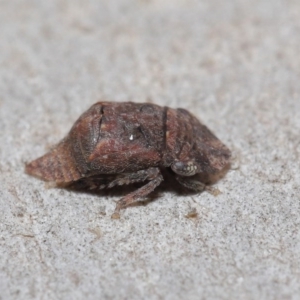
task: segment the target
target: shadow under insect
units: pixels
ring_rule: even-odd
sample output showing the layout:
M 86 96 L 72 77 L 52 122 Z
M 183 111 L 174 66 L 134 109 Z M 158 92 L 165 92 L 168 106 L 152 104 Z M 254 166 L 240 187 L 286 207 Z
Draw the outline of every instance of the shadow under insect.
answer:
M 200 181 L 205 184 L 205 189 L 201 192 L 194 191 L 187 188 L 177 183 L 179 182 L 175 179 L 174 174 L 171 169 L 160 169 L 164 179 L 158 187 L 148 195 L 142 199 L 129 205 L 130 206 L 143 206 L 156 200 L 164 193 L 169 192 L 179 196 L 186 196 L 198 194 L 207 191 L 215 195 L 218 190 L 212 187 L 216 183 L 225 176 L 231 166 L 228 164 L 223 171 L 214 176 L 210 176 L 202 174 L 198 174 L 194 175 L 195 179 Z M 87 179 L 81 179 L 66 186 L 64 185 L 57 185 L 57 188 L 63 188 L 76 193 L 86 193 L 102 197 L 104 196 L 120 198 L 135 191 L 146 184 L 143 182 L 132 183 L 128 185 L 119 185 L 111 188 L 107 188 L 107 185 L 116 178 L 120 174 L 113 175 L 93 176 Z

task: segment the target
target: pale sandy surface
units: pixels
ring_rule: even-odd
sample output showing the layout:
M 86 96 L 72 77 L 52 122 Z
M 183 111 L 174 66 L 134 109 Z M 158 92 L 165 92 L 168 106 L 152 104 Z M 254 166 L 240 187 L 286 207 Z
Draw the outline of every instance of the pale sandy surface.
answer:
M 300 5 L 299 0 L 273 1 L 244 0 L 228 1 L 173 1 L 169 0 L 143 1 L 76 1 L 0 0 L 0 255 L 0 299 L 300 299 L 300 175 L 299 168 L 300 146 Z M 56 189 L 46 189 L 44 183 L 24 174 L 24 163 L 42 154 L 65 135 L 76 118 L 93 103 L 100 99 L 115 101 L 149 101 L 173 107 L 181 106 L 192 111 L 219 136 L 235 153 L 233 168 L 217 185 L 222 192 L 217 198 L 207 193 L 199 195 L 177 193 L 170 188 L 160 189 L 155 200 L 147 205 L 127 209 L 119 221 L 110 220 L 110 216 L 120 195 L 113 192 L 101 196 Z M 197 209 L 198 217 L 190 220 L 185 217 L 193 209 Z

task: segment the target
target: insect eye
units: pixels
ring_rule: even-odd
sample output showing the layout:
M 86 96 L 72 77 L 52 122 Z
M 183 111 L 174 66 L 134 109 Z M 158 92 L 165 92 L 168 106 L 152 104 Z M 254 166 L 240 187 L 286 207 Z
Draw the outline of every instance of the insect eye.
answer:
M 171 169 L 176 173 L 183 176 L 191 176 L 196 174 L 198 169 L 196 164 L 192 161 L 188 161 L 184 162 L 180 161 L 176 161 L 171 165 Z

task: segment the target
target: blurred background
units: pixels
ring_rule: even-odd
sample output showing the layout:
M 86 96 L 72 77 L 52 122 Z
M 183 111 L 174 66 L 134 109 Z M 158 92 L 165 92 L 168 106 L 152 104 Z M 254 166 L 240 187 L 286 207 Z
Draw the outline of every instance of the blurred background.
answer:
M 299 173 L 300 141 L 300 2 L 296 0 L 198 0 L 120 0 L 110 1 L 100 0 L 78 1 L 1 0 L 0 5 L 0 289 L 2 299 L 284 299 L 298 299 L 300 294 Z M 110 216 L 119 197 L 112 192 L 100 196 L 57 189 L 46 189 L 44 183 L 24 174 L 24 163 L 41 155 L 64 136 L 81 113 L 98 100 L 147 102 L 188 109 L 207 125 L 234 153 L 232 168 L 217 185 L 222 193 L 216 197 L 207 193 L 191 195 L 178 194 L 170 189 L 160 189 L 155 200 L 146 205 L 126 209 L 120 221 L 111 221 Z

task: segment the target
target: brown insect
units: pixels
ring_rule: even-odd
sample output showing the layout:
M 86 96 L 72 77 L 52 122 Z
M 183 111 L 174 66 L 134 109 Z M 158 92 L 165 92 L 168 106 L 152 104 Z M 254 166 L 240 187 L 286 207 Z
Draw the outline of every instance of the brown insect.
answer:
M 109 188 L 119 185 L 148 181 L 145 185 L 127 195 L 118 201 L 112 218 L 118 218 L 120 210 L 148 195 L 162 182 L 161 168 L 169 168 L 179 183 L 188 188 L 199 192 L 205 190 L 205 183 L 201 182 L 199 175 L 209 175 L 218 173 L 228 164 L 231 154 L 229 150 L 207 127 L 202 124 L 190 113 L 184 109 L 174 109 L 147 103 L 128 103 L 98 102 L 80 116 L 71 129 L 68 135 L 50 152 L 26 165 L 26 172 L 47 181 L 52 181 L 59 185 L 63 185 L 83 180 L 93 188 Z

